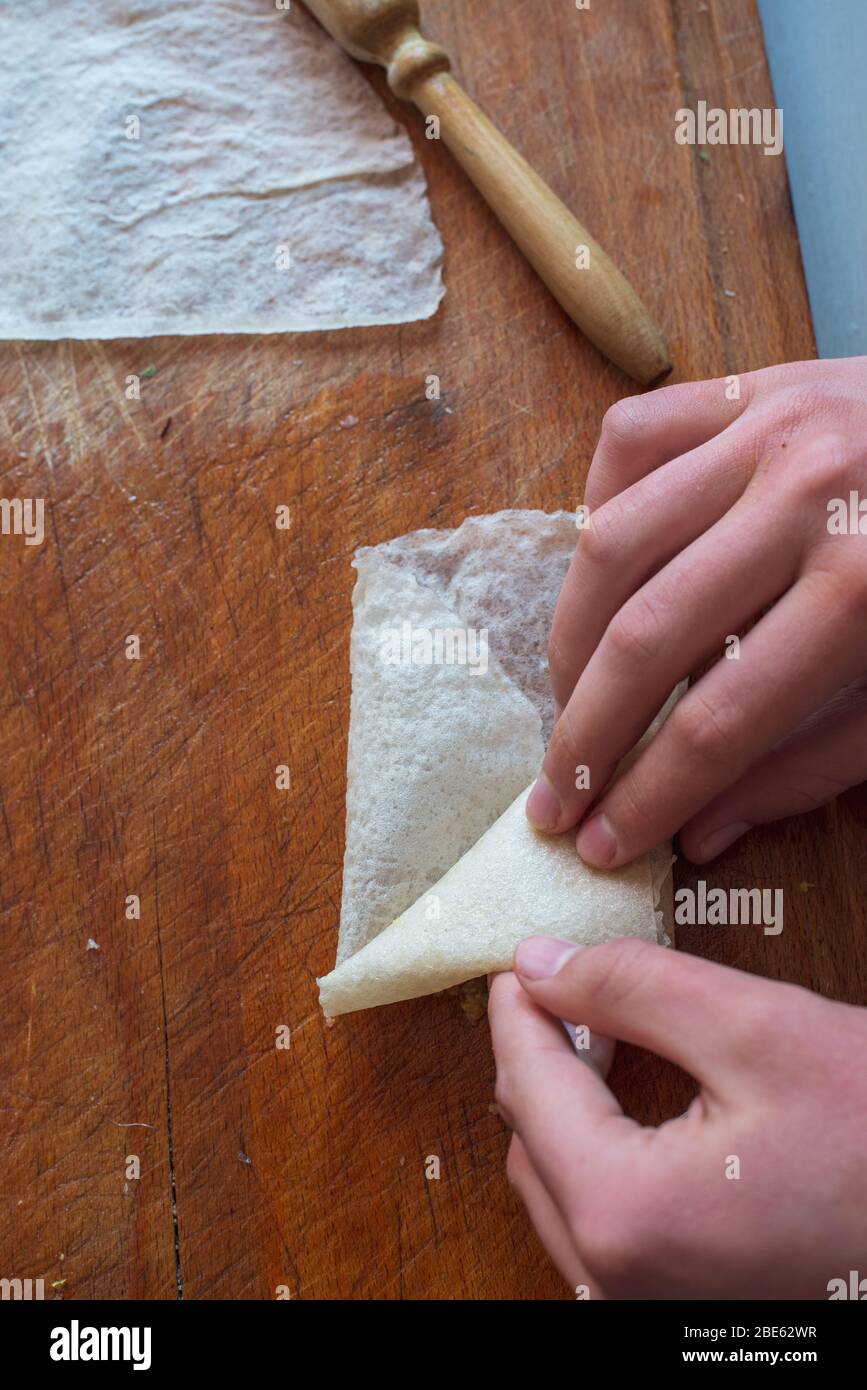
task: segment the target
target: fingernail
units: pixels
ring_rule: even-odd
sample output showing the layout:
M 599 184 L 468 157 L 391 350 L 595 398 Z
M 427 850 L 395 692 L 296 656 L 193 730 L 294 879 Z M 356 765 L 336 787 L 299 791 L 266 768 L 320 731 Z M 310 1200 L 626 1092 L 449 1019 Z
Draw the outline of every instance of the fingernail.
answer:
M 557 973 L 565 963 L 580 947 L 573 943 L 553 938 L 540 936 L 527 939 L 520 943 L 516 951 L 514 961 L 515 971 L 531 980 L 538 980 L 549 978 Z
M 577 851 L 582 860 L 593 866 L 604 867 L 612 862 L 618 851 L 617 839 L 607 817 L 603 813 L 594 816 L 583 825 L 578 834 L 576 844 Z
M 718 829 L 710 834 L 701 844 L 699 848 L 698 856 L 701 861 L 714 859 L 751 828 L 750 823 L 738 822 Z
M 526 813 L 531 824 L 538 830 L 549 831 L 556 829 L 559 823 L 562 811 L 561 802 L 547 778 L 544 774 L 540 774 L 527 800 Z

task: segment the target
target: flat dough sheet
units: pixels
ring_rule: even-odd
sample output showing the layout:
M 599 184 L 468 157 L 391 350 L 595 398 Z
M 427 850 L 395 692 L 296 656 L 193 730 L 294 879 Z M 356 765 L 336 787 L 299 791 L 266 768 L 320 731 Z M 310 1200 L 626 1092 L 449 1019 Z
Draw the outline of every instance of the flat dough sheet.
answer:
M 425 181 L 406 132 L 395 124 L 362 73 L 299 3 L 280 11 L 271 0 L 90 0 L 78 6 L 47 0 L 0 0 L 0 221 L 4 231 L 0 264 L 0 338 L 135 337 L 163 334 L 284 332 L 403 322 L 432 316 L 440 302 L 442 243 L 430 216 Z

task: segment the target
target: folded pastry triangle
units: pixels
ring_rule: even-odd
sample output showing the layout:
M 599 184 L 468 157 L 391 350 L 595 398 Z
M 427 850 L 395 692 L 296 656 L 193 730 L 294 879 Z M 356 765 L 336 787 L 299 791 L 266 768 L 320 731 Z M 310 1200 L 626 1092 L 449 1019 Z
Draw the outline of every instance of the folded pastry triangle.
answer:
M 525 937 L 539 933 L 590 945 L 628 934 L 654 941 L 662 938 L 662 915 L 658 908 L 661 885 L 670 864 L 669 848 L 647 855 L 618 871 L 600 872 L 585 866 L 576 855 L 574 830 L 554 837 L 534 831 L 525 816 L 528 787 L 465 854 L 427 891 L 382 932 L 319 981 L 321 1006 L 329 1017 L 434 993 L 481 975 L 510 968 L 515 947 Z

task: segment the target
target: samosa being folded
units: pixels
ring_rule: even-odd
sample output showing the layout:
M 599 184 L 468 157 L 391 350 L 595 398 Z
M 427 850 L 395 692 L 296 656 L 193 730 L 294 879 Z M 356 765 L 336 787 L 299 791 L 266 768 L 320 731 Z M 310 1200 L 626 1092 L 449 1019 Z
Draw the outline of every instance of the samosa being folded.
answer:
M 491 971 L 509 968 L 515 946 L 525 935 L 548 934 L 580 942 L 595 942 L 629 934 L 656 940 L 663 937 L 660 892 L 671 862 L 668 845 L 616 872 L 599 873 L 580 863 L 572 834 L 548 837 L 531 829 L 523 809 L 554 720 L 545 653 L 554 606 L 578 536 L 574 517 L 562 513 L 506 512 L 468 520 L 454 532 L 422 531 L 358 553 L 351 656 L 352 678 L 343 899 L 336 969 L 319 981 L 322 1007 L 331 1016 L 435 992 Z

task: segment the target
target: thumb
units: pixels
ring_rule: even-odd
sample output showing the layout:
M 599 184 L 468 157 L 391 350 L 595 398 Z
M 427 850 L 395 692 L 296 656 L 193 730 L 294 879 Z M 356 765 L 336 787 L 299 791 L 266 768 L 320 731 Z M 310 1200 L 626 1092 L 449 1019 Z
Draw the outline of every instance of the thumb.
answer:
M 744 1043 L 744 1017 L 764 1016 L 773 1011 L 773 994 L 785 987 L 632 937 L 596 946 L 581 946 L 547 937 L 531 937 L 518 945 L 513 968 L 525 991 L 545 1010 L 565 1020 L 588 1026 L 591 1031 L 649 1049 L 681 1066 L 712 1091 L 736 1082 L 741 1089 L 748 1058 Z

